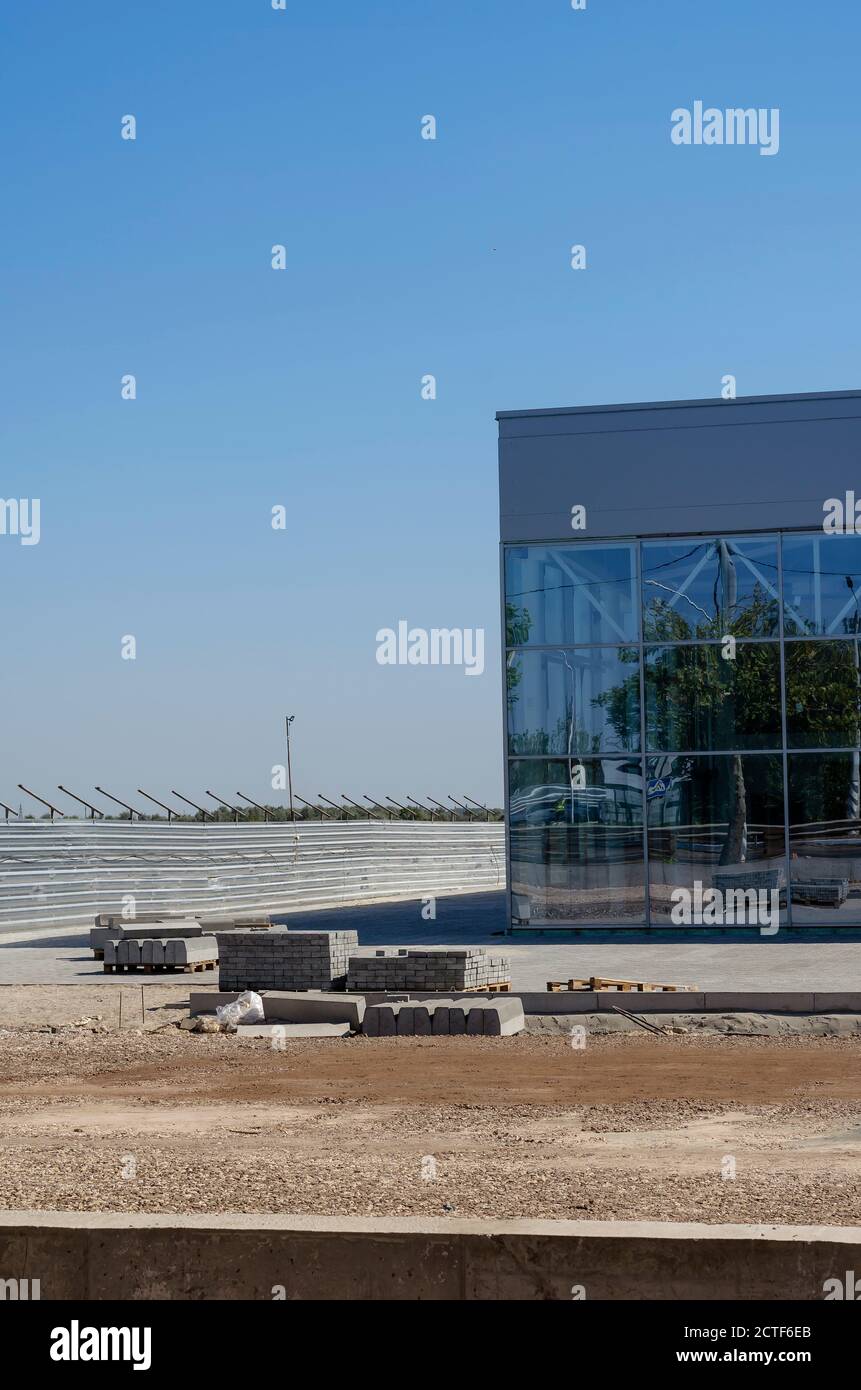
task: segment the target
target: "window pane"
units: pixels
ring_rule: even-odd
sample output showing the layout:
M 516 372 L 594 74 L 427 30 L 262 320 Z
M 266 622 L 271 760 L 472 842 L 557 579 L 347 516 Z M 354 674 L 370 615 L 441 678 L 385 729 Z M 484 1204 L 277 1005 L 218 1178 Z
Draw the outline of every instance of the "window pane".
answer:
M 511 869 L 514 924 L 519 925 L 601 922 L 645 922 L 644 864 L 642 818 L 642 774 L 639 756 L 626 759 L 515 759 L 509 765 Z
M 648 751 L 781 748 L 780 664 L 778 643 L 737 643 L 734 657 L 724 656 L 724 645 L 649 648 L 645 658 L 646 735 Z
M 861 797 L 861 772 L 859 768 L 859 753 L 795 754 L 788 758 L 792 912 L 794 924 L 819 923 L 826 925 L 861 923 L 861 823 L 859 819 L 859 801 Z
M 820 532 L 806 536 L 783 536 L 783 555 L 784 623 L 786 634 L 836 636 L 861 632 L 859 587 L 861 583 L 861 536 L 827 535 Z
M 741 637 L 775 637 L 779 632 L 777 538 L 725 538 L 719 539 L 643 543 L 642 551 L 644 639 L 676 641 L 719 638 L 728 633 Z
M 597 546 L 576 543 L 551 546 L 510 547 L 506 552 L 506 611 L 507 645 L 597 643 L 629 642 L 638 640 L 636 592 L 636 547 L 621 544 Z
M 703 891 L 718 887 L 724 895 L 731 890 L 777 890 L 783 921 L 786 877 L 784 835 L 784 815 L 781 755 L 751 756 L 647 758 L 647 783 L 650 871 L 650 898 L 653 923 L 672 924 L 672 890 L 683 886 L 693 894 L 698 883 Z
M 565 651 L 518 651 L 509 653 L 507 671 L 509 752 L 530 755 L 639 751 L 640 739 L 639 648 L 576 648 Z
M 788 642 L 785 647 L 787 730 L 788 745 L 795 748 L 832 747 L 857 747 L 861 741 L 859 697 L 859 649 L 857 641 Z

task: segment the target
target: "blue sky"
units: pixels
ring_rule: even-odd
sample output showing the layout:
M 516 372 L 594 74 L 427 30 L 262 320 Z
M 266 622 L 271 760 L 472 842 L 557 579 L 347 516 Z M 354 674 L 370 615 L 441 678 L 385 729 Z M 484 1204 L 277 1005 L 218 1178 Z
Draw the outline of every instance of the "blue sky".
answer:
M 295 712 L 296 786 L 304 795 L 502 794 L 495 410 L 718 395 L 724 373 L 737 376 L 739 395 L 858 387 L 858 9 L 841 3 L 590 0 L 580 13 L 566 0 L 290 0 L 282 13 L 265 0 L 88 0 L 83 6 L 50 0 L 3 10 L 4 217 L 0 235 L 5 340 L 0 497 L 40 497 L 43 533 L 37 547 L 0 536 L 3 659 L 0 665 L 0 799 L 17 803 L 16 782 L 52 787 L 221 791 L 271 800 L 270 768 L 283 760 L 283 713 Z M 766 159 L 753 148 L 676 148 L 669 139 L 671 110 L 699 99 L 716 106 L 780 107 L 780 154 Z M 486 628 L 486 674 L 472 679 L 456 668 L 378 666 L 374 634 L 404 617 L 414 626 Z M 569 269 L 571 244 L 587 246 L 588 270 Z M 287 246 L 287 271 L 270 269 L 272 244 Z M 123 374 L 136 374 L 138 399 L 120 400 Z M 423 374 L 437 376 L 437 400 L 420 399 Z M 419 138 L 423 115 L 437 117 L 437 141 Z M 121 117 L 136 115 L 137 140 L 120 139 Z M 137 637 L 137 660 L 120 659 L 123 635 Z M 286 532 L 269 526 L 275 504 L 287 506 Z

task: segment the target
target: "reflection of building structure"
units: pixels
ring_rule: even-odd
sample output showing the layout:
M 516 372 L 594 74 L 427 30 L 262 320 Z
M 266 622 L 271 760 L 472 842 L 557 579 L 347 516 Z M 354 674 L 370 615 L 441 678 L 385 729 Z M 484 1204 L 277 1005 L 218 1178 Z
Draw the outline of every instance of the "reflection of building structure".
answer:
M 674 886 L 780 887 L 784 923 L 861 924 L 861 807 L 859 672 L 861 537 L 823 531 L 825 500 L 845 496 L 861 466 L 861 392 L 500 414 L 500 475 L 504 594 L 507 795 L 512 922 L 518 926 L 667 925 Z M 585 528 L 571 530 L 574 508 L 585 507 Z

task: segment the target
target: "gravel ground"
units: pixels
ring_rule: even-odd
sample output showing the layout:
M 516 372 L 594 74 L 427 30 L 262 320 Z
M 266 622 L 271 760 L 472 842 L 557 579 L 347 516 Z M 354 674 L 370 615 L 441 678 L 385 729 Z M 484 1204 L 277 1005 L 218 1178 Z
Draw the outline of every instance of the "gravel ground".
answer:
M 0 1206 L 12 1209 L 410 1215 L 861 1224 L 861 1039 L 622 1034 L 590 1037 L 586 1049 L 573 1049 L 564 1035 L 522 1035 L 509 1039 L 299 1040 L 276 1052 L 266 1042 L 182 1032 L 175 996 L 148 1012 L 149 1032 L 135 1025 L 119 1033 L 112 1019 L 83 1022 L 0 1024 Z

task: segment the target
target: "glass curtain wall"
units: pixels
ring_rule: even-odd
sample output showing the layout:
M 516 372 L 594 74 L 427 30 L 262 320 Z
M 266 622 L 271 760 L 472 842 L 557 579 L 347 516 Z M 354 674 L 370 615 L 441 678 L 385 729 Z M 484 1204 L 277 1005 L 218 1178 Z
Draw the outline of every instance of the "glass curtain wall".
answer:
M 861 925 L 861 662 L 861 538 L 820 533 L 607 542 L 586 541 L 506 547 L 504 560 L 509 834 L 513 925 L 526 926 L 670 924 L 675 888 L 775 889 L 779 896 L 781 922 Z

